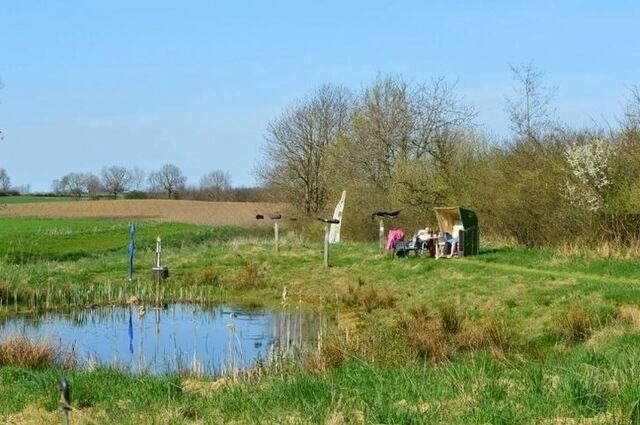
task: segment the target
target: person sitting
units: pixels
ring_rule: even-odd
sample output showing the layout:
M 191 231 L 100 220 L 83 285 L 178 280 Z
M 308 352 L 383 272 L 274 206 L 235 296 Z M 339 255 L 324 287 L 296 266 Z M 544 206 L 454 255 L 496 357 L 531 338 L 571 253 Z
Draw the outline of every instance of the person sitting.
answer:
M 459 253 L 459 247 L 460 231 L 464 229 L 462 222 L 456 221 L 452 228 L 452 233 L 445 232 L 443 233 L 445 244 L 448 244 L 448 250 L 446 247 L 445 250 L 449 252 L 448 258 L 450 258 L 455 254 Z
M 417 237 L 421 244 L 423 248 L 422 249 L 428 251 L 431 257 L 435 257 L 436 253 L 436 249 L 437 237 L 435 231 L 430 227 L 428 226 L 423 229 L 420 229 L 417 233 Z

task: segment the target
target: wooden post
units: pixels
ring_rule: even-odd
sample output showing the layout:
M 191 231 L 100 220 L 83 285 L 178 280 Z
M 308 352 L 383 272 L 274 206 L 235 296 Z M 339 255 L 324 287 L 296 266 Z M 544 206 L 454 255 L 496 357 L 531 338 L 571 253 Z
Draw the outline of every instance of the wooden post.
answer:
M 329 267 L 329 239 L 330 227 L 330 223 L 325 223 L 325 228 L 324 249 L 324 265 L 325 267 Z
M 275 251 L 278 252 L 279 252 L 279 231 L 278 222 L 276 219 L 274 222 L 274 229 L 275 247 Z
M 379 246 L 380 254 L 384 254 L 384 250 L 385 246 L 384 241 L 384 223 L 383 219 L 380 219 L 379 226 Z

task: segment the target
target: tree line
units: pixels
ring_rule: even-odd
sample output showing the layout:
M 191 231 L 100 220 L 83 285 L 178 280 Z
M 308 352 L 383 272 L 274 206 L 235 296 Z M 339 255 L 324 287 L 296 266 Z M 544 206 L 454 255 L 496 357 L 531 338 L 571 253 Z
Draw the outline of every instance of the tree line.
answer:
M 186 199 L 216 201 L 252 201 L 259 200 L 262 195 L 259 189 L 253 188 L 236 188 L 232 186 L 230 172 L 218 169 L 214 170 L 202 177 L 198 186 L 188 186 L 186 177 L 183 172 L 178 166 L 169 163 L 164 165 L 158 170 L 147 173 L 137 167 L 131 168 L 115 165 L 104 167 L 97 175 L 90 172 L 71 172 L 53 181 L 52 186 L 52 193 L 59 196 L 69 196 L 77 198 L 86 197 L 96 199 L 104 197 L 118 198 L 120 196 L 127 198 L 155 198 Z
M 268 124 L 264 147 L 264 160 L 256 172 L 263 185 L 292 206 L 298 214 L 309 217 L 330 213 L 344 188 L 348 194 L 345 231 L 352 239 L 373 239 L 377 234 L 377 225 L 370 218 L 372 210 L 403 208 L 401 215 L 392 225 L 414 230 L 427 225 L 436 226 L 433 207 L 462 205 L 474 209 L 479 215 L 483 235 L 506 239 L 528 246 L 607 241 L 626 243 L 639 241 L 640 209 L 640 89 L 636 86 L 630 90 L 624 112 L 615 123 L 603 127 L 573 128 L 559 120 L 553 108 L 555 89 L 545 85 L 544 74 L 530 64 L 511 68 L 514 83 L 512 95 L 505 101 L 505 112 L 509 118 L 510 135 L 499 139 L 488 134 L 477 122 L 477 110 L 456 94 L 455 86 L 441 77 L 422 84 L 408 83 L 396 76 L 380 76 L 370 85 L 356 94 L 343 86 L 325 85 L 292 105 Z

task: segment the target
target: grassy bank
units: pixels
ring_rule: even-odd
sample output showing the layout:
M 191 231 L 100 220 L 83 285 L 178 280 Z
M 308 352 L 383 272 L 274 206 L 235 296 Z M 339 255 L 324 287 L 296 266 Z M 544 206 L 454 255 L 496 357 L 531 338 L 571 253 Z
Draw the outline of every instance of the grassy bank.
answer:
M 317 349 L 302 360 L 255 371 L 246 379 L 198 379 L 191 377 L 129 377 L 112 370 L 63 370 L 59 363 L 28 367 L 8 363 L 0 367 L 0 417 L 26 424 L 28 415 L 57 418 L 56 378 L 65 374 L 73 384 L 78 423 L 493 423 L 628 423 L 633 403 L 640 397 L 639 365 L 640 291 L 634 274 L 638 261 L 624 256 L 605 259 L 551 251 L 488 247 L 479 256 L 438 261 L 426 258 L 395 259 L 377 254 L 377 244 L 346 243 L 332 248 L 330 269 L 322 267 L 322 243 L 283 235 L 280 253 L 274 251 L 268 229 L 217 228 L 169 223 L 139 222 L 135 280 L 127 283 L 127 221 L 8 219 L 0 221 L 0 314 L 125 302 L 133 294 L 148 302 L 189 301 L 286 308 L 322 308 L 332 320 Z M 156 235 L 160 234 L 165 242 L 164 258 L 172 277 L 158 288 L 151 278 Z M 282 307 L 281 292 L 287 286 L 288 302 Z

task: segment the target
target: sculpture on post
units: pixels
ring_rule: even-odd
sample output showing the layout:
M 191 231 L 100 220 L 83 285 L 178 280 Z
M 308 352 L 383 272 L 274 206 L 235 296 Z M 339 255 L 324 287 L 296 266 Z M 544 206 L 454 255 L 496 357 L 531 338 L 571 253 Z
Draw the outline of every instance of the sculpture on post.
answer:
M 389 218 L 396 218 L 402 210 L 388 211 L 376 211 L 371 215 L 372 219 L 376 217 L 380 217 L 379 226 L 379 250 L 381 254 L 384 254 L 384 246 L 385 248 L 384 240 L 385 236 L 384 235 L 385 232 L 384 219 Z
M 153 270 L 153 275 L 156 281 L 157 282 L 161 282 L 160 281 L 169 277 L 169 271 L 167 267 L 161 265 L 162 261 L 161 258 L 162 250 L 161 239 L 159 235 L 156 240 L 156 249 L 155 253 L 156 259 L 156 263 L 152 270 Z

